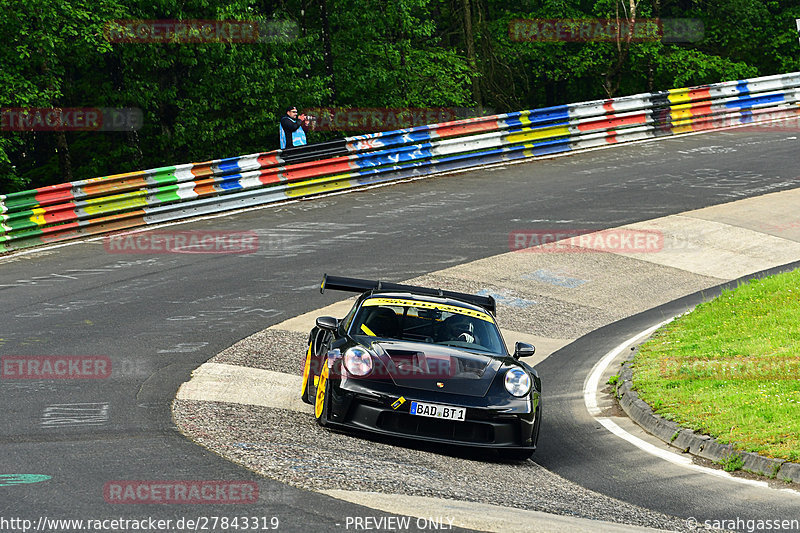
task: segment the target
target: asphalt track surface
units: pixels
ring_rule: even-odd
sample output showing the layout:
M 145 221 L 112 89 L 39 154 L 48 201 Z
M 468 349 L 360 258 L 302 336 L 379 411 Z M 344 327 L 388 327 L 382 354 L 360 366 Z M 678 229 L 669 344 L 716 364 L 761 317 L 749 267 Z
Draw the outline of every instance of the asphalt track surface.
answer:
M 732 481 L 717 481 L 707 475 L 695 475 L 686 469 L 655 458 L 625 443 L 602 427 L 587 411 L 582 392 L 584 381 L 599 357 L 643 331 L 718 295 L 722 289 L 734 289 L 741 280 L 736 280 L 679 299 L 595 330 L 556 352 L 536 366 L 541 375 L 559 376 L 549 381 L 547 426 L 549 431 L 547 440 L 543 438 L 533 460 L 546 468 L 585 487 L 636 505 L 687 519 L 691 516 L 700 522 L 722 520 L 763 521 L 781 519 L 798 519 L 800 495 L 785 493 L 742 485 Z M 741 278 L 742 280 L 778 273 L 787 270 L 779 267 Z M 796 262 L 791 268 L 800 267 Z
M 602 229 L 800 186 L 797 167 L 798 141 L 796 133 L 735 130 L 626 146 L 501 168 L 480 170 L 322 198 L 172 226 L 161 231 L 254 231 L 259 237 L 259 251 L 248 254 L 149 254 L 109 253 L 102 239 L 0 260 L 0 356 L 108 356 L 114 368 L 109 378 L 96 380 L 0 380 L 0 474 L 43 474 L 53 478 L 42 483 L 5 485 L 0 477 L 0 517 L 76 519 L 153 516 L 162 519 L 216 515 L 278 516 L 283 531 L 341 530 L 347 516 L 385 515 L 318 494 L 300 491 L 255 475 L 189 442 L 173 428 L 169 407 L 177 389 L 201 363 L 242 338 L 275 323 L 334 301 L 338 295 L 312 296 L 323 272 L 400 281 L 509 250 L 509 234 L 515 230 Z M 748 517 L 784 518 L 794 511 L 784 500 L 745 502 L 711 482 L 704 487 L 682 480 L 684 474 L 632 449 L 620 454 L 620 441 L 595 425 L 577 400 L 586 374 L 599 357 L 629 335 L 661 320 L 661 309 L 586 336 L 540 366 L 550 377 L 547 425 L 534 461 L 584 486 L 637 505 L 678 516 L 728 518 L 753 505 Z M 112 480 L 255 480 L 260 487 L 261 501 L 240 513 L 234 505 L 123 505 L 104 502 L 103 486 Z

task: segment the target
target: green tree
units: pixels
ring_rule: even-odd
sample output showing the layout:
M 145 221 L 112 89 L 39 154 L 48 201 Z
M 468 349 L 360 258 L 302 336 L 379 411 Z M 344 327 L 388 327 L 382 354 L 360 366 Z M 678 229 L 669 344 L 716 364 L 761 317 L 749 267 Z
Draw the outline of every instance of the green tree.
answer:
M 102 36 L 102 20 L 120 15 L 119 5 L 112 0 L 78 0 L 71 2 L 55 0 L 0 0 L 0 31 L 7 41 L 0 49 L 0 107 L 20 108 L 25 107 L 47 108 L 72 106 L 73 82 L 87 67 L 90 57 L 108 52 L 112 47 Z M 45 165 L 49 155 L 57 159 L 57 165 L 50 165 L 47 171 L 56 177 L 54 182 L 67 181 L 72 178 L 71 153 L 65 132 L 45 133 L 26 132 L 22 133 L 5 133 L 0 139 L 0 190 L 15 190 L 28 184 L 31 180 L 26 171 Z
M 793 19 L 800 18 L 800 5 L 794 0 L 399 0 L 395 2 L 368 0 L 355 4 L 341 0 L 283 0 L 277 4 L 260 0 L 90 0 L 0 0 L 0 28 L 6 40 L 0 51 L 0 107 L 103 107 L 140 109 L 144 120 L 139 131 L 1 132 L 0 137 L 0 193 L 157 166 L 241 155 L 278 148 L 277 124 L 285 106 L 421 107 L 485 105 L 498 113 L 634 93 L 800 70 L 800 53 Z M 544 42 L 515 34 L 512 22 L 518 19 L 588 19 L 631 21 L 647 18 L 686 19 L 702 22 L 703 35 L 679 42 L 634 39 L 624 32 L 609 40 Z M 288 35 L 256 42 L 120 42 L 108 38 L 109 23 L 128 20 L 244 20 L 262 24 L 285 23 Z M 342 132 L 310 133 L 311 142 L 342 136 Z
M 141 130 L 124 132 L 28 132 L 4 134 L 0 139 L 1 191 L 8 192 L 28 186 L 38 186 L 157 166 L 231 156 L 277 148 L 277 121 L 288 101 L 305 107 L 328 101 L 324 78 L 313 67 L 321 56 L 315 35 L 299 35 L 290 14 L 284 11 L 261 11 L 257 2 L 245 0 L 229 2 L 144 2 L 104 0 L 90 4 L 62 4 L 55 0 L 24 0 L 16 3 L 0 0 L 7 7 L 13 7 L 2 20 L 4 33 L 15 35 L 14 47 L 2 47 L 2 81 L 2 107 L 116 107 L 141 109 L 144 120 Z M 233 20 L 272 24 L 283 21 L 290 32 L 250 42 L 118 42 L 108 39 L 109 24 L 122 20 Z
M 333 65 L 337 81 L 337 104 L 362 107 L 439 106 L 467 106 L 473 104 L 470 86 L 471 74 L 466 57 L 456 50 L 442 45 L 430 0 L 401 0 L 389 3 L 378 0 L 366 0 L 357 4 L 344 0 L 329 0 L 332 37 Z

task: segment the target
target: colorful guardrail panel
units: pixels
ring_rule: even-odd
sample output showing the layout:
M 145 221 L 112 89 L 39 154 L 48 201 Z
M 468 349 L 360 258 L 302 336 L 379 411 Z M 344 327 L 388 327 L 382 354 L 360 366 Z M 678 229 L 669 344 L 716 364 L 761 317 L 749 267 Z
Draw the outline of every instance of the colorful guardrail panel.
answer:
M 778 75 L 502 114 L 353 137 L 283 150 L 153 169 L 71 182 L 0 196 L 0 253 L 59 241 L 334 191 L 484 165 L 530 158 L 612 144 L 722 128 L 800 116 L 800 73 Z

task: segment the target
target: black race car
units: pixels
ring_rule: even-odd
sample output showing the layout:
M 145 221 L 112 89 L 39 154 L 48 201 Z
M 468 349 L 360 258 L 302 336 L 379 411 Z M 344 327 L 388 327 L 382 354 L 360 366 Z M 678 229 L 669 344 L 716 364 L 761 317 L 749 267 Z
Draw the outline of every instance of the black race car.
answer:
M 516 342 L 514 355 L 508 353 L 494 318 L 496 307 L 492 297 L 397 284 L 325 275 L 320 288 L 362 293 L 344 318 L 319 317 L 310 333 L 303 375 L 302 400 L 315 406 L 315 417 L 320 425 L 342 430 L 356 430 L 420 440 L 499 450 L 504 457 L 519 460 L 528 459 L 536 448 L 541 418 L 541 382 L 535 370 L 518 359 L 534 354 L 534 346 Z

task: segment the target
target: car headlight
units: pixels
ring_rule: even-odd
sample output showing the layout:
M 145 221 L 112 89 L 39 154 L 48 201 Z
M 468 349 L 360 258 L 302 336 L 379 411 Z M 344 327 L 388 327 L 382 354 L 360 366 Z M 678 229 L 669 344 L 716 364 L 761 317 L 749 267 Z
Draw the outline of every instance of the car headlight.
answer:
M 350 347 L 345 353 L 344 358 L 344 363 L 345 367 L 349 373 L 355 376 L 362 377 L 367 375 L 373 370 L 373 361 L 370 352 L 363 348 L 358 346 Z
M 530 391 L 531 385 L 531 379 L 527 372 L 517 368 L 507 370 L 504 381 L 505 387 L 510 394 L 517 397 L 525 396 Z

